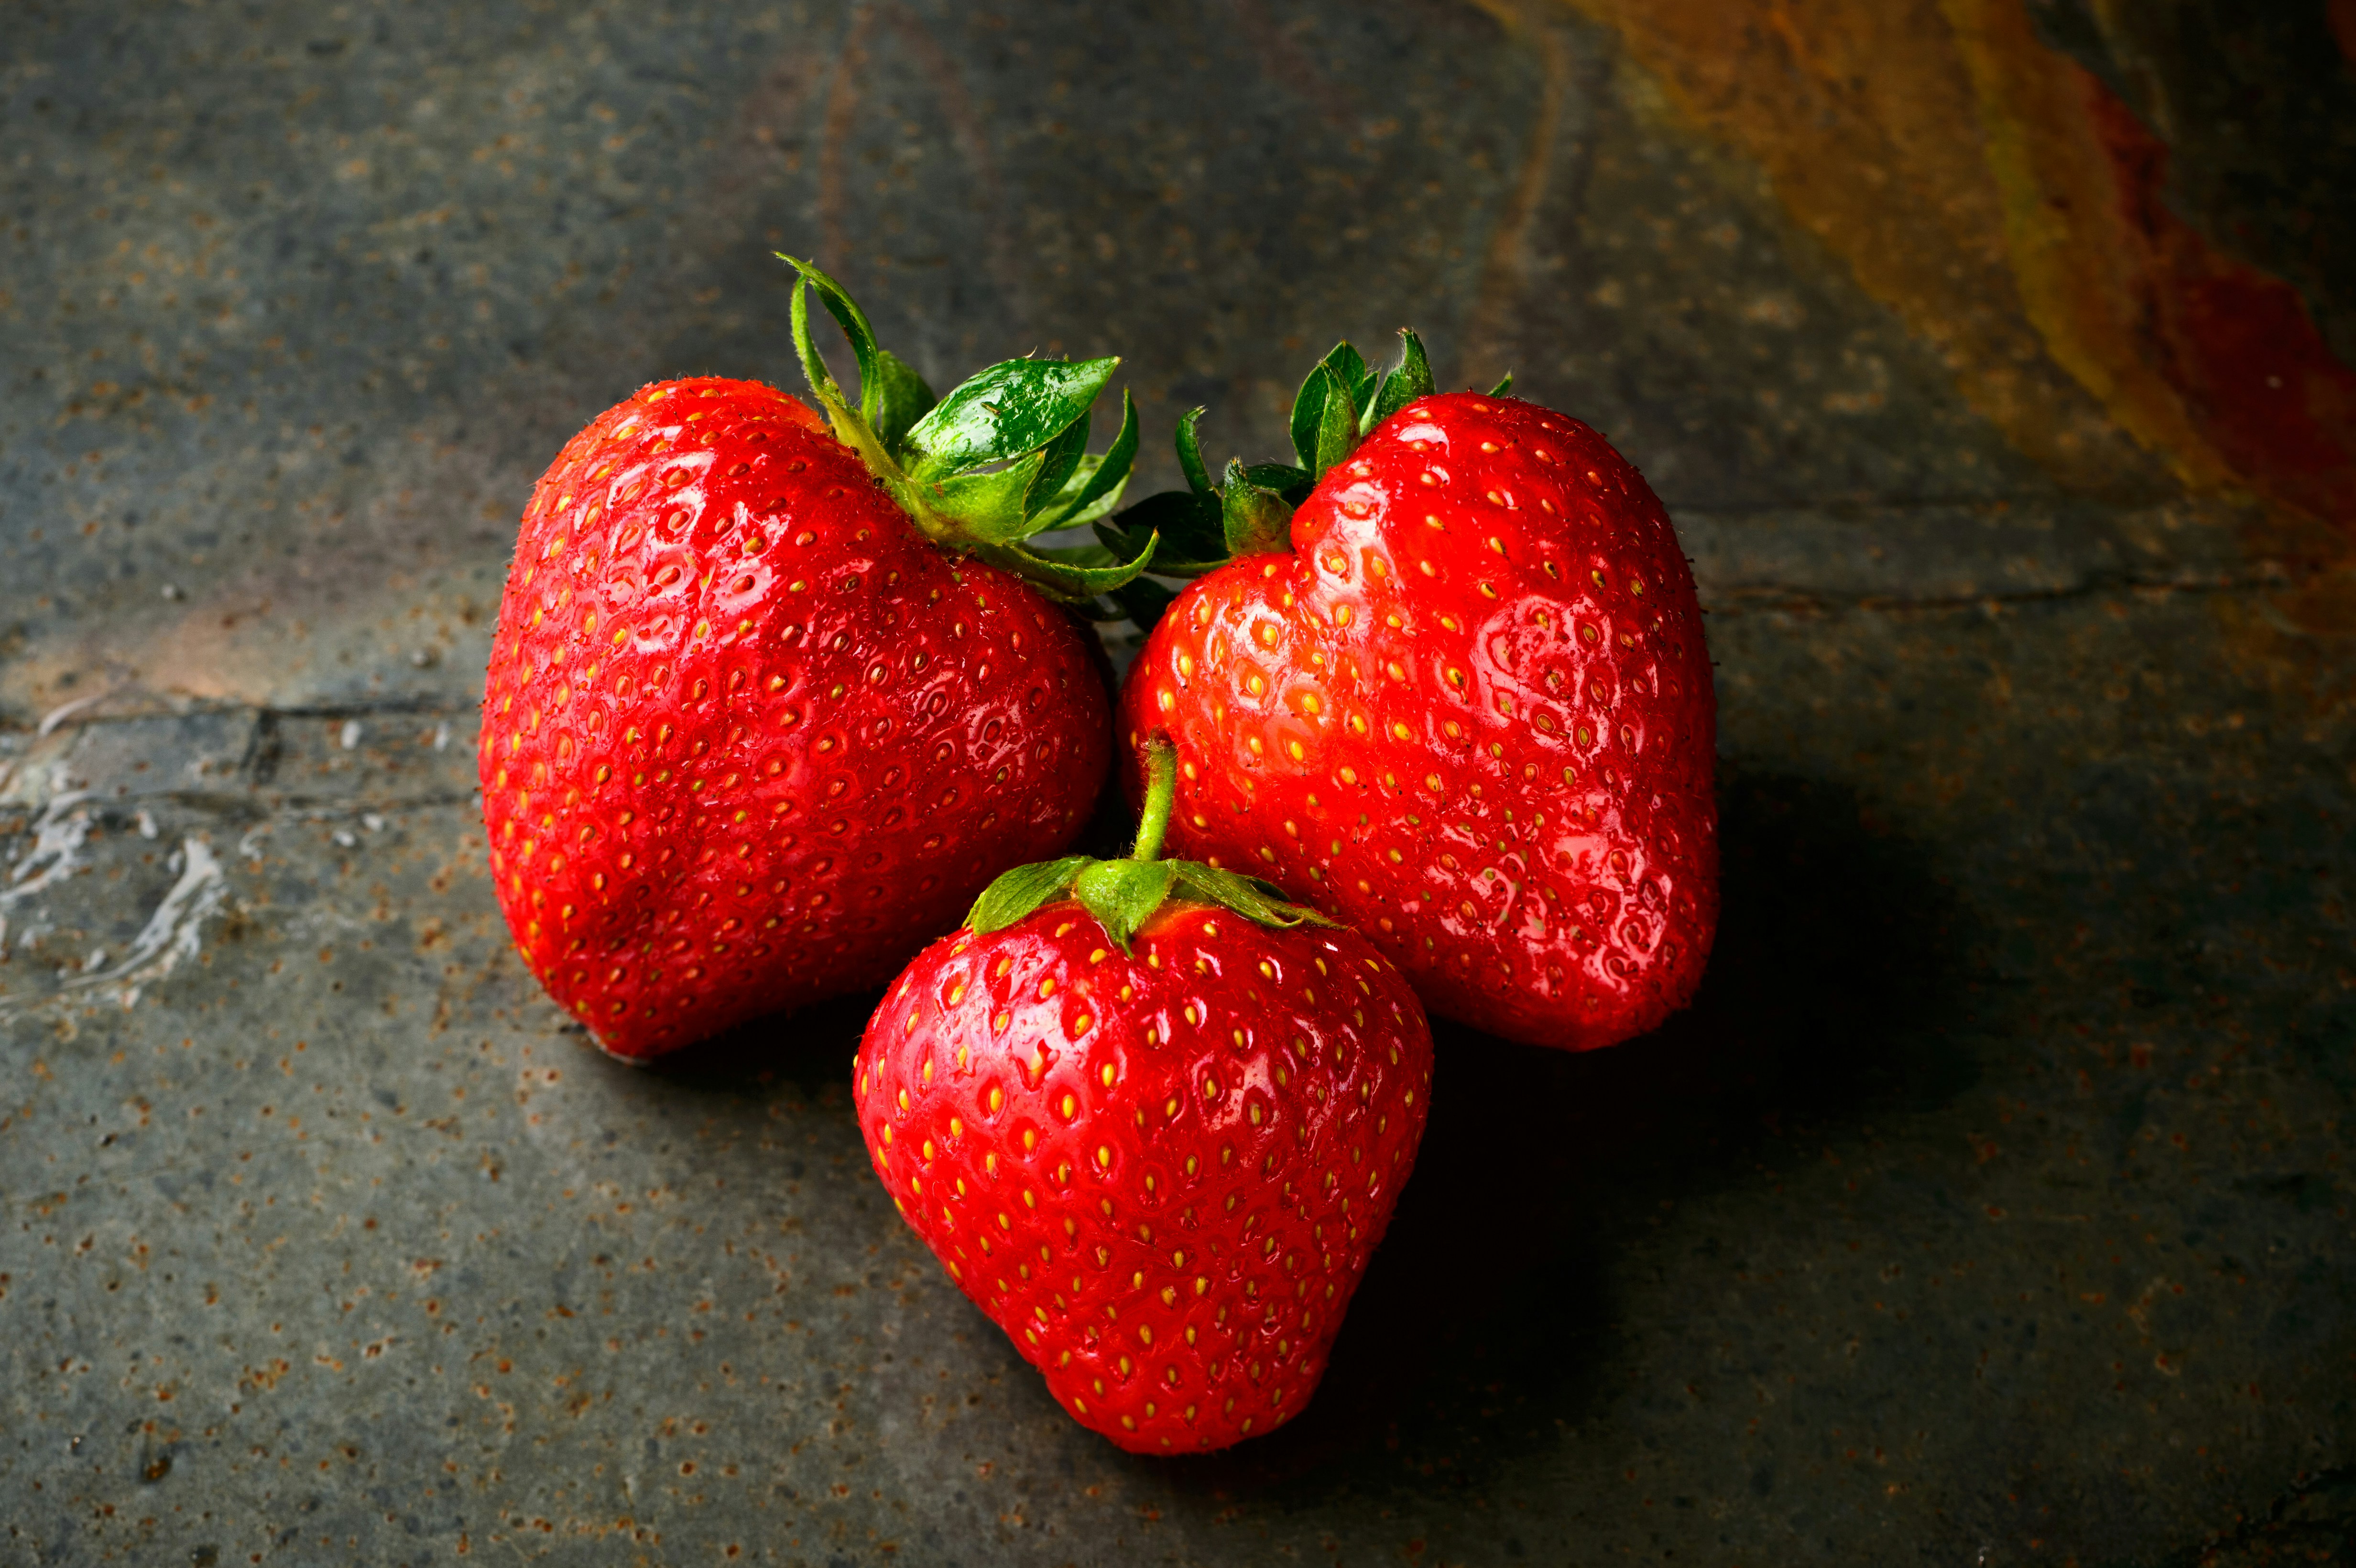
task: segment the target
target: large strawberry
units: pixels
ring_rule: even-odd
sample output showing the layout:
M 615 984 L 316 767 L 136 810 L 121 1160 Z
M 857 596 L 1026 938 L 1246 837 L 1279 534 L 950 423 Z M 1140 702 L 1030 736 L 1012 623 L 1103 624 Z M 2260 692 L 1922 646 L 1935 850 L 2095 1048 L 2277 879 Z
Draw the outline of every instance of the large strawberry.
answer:
M 1292 420 L 1301 469 L 1230 467 L 1215 492 L 1194 449 L 1192 414 L 1179 431 L 1192 493 L 1153 498 L 1101 530 L 1117 545 L 1141 521 L 1157 521 L 1169 543 L 1155 571 L 1204 571 L 1223 539 L 1235 560 L 1201 574 L 1163 613 L 1127 679 L 1120 719 L 1131 769 L 1159 735 L 1175 741 L 1181 763 L 1173 849 L 1258 873 L 1362 931 L 1403 968 L 1431 1009 L 1515 1040 L 1585 1051 L 1652 1029 L 1696 990 L 1718 913 L 1713 686 L 1693 581 L 1666 512 L 1634 468 L 1584 423 L 1497 392 L 1433 395 L 1421 347 L 1408 332 L 1398 368 L 1377 379 L 1345 343 L 1311 375 Z
M 1175 772 L 1166 746 L 1151 770 L 1135 857 L 1113 862 L 1072 859 L 1010 872 L 983 894 L 964 929 L 926 949 L 894 985 L 868 1028 L 854 1065 L 857 1115 L 876 1169 L 905 1217 L 970 1298 L 1005 1330 L 1075 1418 L 1132 1452 L 1205 1451 L 1274 1428 L 1303 1408 L 1323 1375 L 1330 1345 L 1409 1171 L 1427 1114 L 1432 1054 L 1425 1017 L 1397 969 L 1356 934 L 1278 901 L 1269 887 L 1206 866 L 1156 860 Z
M 596 419 L 558 455 L 525 512 L 487 672 L 480 758 L 485 816 L 502 911 L 534 975 L 617 1056 L 648 1059 L 750 1017 L 881 984 L 1002 869 L 1064 848 L 1086 820 L 1108 763 L 1108 699 L 1090 634 L 1049 599 L 1088 600 L 1143 565 L 1033 551 L 1027 534 L 1097 516 L 1117 497 L 1136 446 L 1133 413 L 1104 457 L 1085 456 L 1089 405 L 1117 362 L 1017 360 L 985 370 L 937 402 L 915 372 L 876 347 L 866 319 L 830 280 L 805 266 L 793 300 L 797 344 L 827 421 L 767 385 L 713 378 L 654 384 Z M 848 401 L 810 345 L 806 290 L 814 285 L 846 329 L 861 368 L 858 402 Z

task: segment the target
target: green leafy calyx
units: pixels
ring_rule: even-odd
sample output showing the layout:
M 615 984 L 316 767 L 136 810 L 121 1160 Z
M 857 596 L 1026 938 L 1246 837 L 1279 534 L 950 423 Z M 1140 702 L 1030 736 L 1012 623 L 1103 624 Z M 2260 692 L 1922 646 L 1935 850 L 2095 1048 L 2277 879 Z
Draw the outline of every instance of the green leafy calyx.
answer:
M 1153 559 L 1161 542 L 1150 528 L 1121 555 L 1101 545 L 1051 549 L 1026 542 L 1040 532 L 1094 524 L 1117 507 L 1138 450 L 1138 423 L 1133 404 L 1124 392 L 1121 430 L 1105 453 L 1087 453 L 1092 407 L 1119 362 L 1110 357 L 1076 362 L 1025 357 L 991 366 L 937 399 L 918 372 L 880 346 L 865 315 L 840 284 L 810 262 L 780 255 L 797 272 L 790 313 L 793 336 L 804 373 L 832 429 L 931 539 L 1011 571 L 1057 600 L 1081 603 L 1134 582 Z M 813 344 L 809 301 L 813 291 L 849 340 L 859 374 L 855 398 L 836 382 Z
M 964 924 L 980 935 L 1006 928 L 1059 897 L 1078 901 L 1126 955 L 1135 933 L 1163 902 L 1173 896 L 1226 908 L 1267 927 L 1284 929 L 1304 924 L 1331 925 L 1336 923 L 1316 911 L 1287 902 L 1280 890 L 1265 881 L 1195 862 L 1158 859 L 1174 795 L 1175 752 L 1166 740 L 1157 739 L 1148 752 L 1146 795 L 1135 846 L 1127 859 L 1106 860 L 1076 856 L 1018 868 L 1001 875 L 978 897 Z
M 1377 373 L 1348 341 L 1337 344 L 1312 370 L 1300 388 L 1289 421 L 1297 464 L 1230 463 L 1215 485 L 1203 459 L 1196 427 L 1204 410 L 1193 410 L 1179 420 L 1174 443 L 1188 489 L 1150 496 L 1116 515 L 1096 522 L 1093 528 L 1109 557 L 1131 559 L 1150 541 L 1159 541 L 1150 570 L 1157 577 L 1193 578 L 1248 555 L 1290 551 L 1290 515 L 1324 475 L 1347 458 L 1373 430 L 1413 401 L 1437 390 L 1428 357 L 1417 333 L 1402 327 L 1398 362 Z M 1150 629 L 1173 596 L 1142 577 L 1111 596 L 1140 626 Z M 1501 396 L 1512 383 L 1509 375 L 1491 393 Z

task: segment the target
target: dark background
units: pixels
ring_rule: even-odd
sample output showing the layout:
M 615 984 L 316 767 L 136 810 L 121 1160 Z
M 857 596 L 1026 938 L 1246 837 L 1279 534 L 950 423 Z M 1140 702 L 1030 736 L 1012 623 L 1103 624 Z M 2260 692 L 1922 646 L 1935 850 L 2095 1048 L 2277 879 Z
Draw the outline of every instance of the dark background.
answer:
M 0 1561 L 27 1562 L 1078 1563 L 2228 1564 L 2356 1560 L 2356 1256 L 2350 1246 L 2356 534 L 2356 5 L 2058 0 L 1237 0 L 1182 4 L 550 4 L 13 5 L 0 33 Z M 1015 352 L 1120 353 L 1152 434 L 1141 490 L 1171 481 L 1169 421 L 1200 401 L 1213 454 L 1275 455 L 1292 381 L 1331 341 L 1419 326 L 1446 383 L 1494 379 L 1600 426 L 1649 475 L 1695 559 L 1719 677 L 1727 917 L 1701 1000 L 1655 1038 L 1573 1059 L 1446 1030 L 1425 1154 L 1309 1413 L 1277 1434 L 1205 1460 L 1130 1460 L 1071 1424 L 894 1218 L 867 1168 L 842 1084 L 861 1006 L 770 1022 L 648 1073 L 590 1052 L 513 960 L 486 880 L 472 795 L 474 709 L 516 515 L 570 432 L 645 380 L 708 370 L 793 381 L 777 248 L 819 257 L 935 383 Z

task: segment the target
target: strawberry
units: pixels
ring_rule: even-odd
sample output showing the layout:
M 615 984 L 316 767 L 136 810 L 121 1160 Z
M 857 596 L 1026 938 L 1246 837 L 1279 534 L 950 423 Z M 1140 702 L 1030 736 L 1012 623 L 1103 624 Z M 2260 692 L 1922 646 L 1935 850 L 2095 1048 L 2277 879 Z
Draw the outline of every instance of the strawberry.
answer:
M 753 1016 L 879 985 L 1004 869 L 1064 848 L 1085 823 L 1108 763 L 1108 695 L 1093 636 L 1048 600 L 1086 601 L 1143 565 L 1030 550 L 1026 533 L 1096 516 L 1117 497 L 1136 445 L 1133 412 L 1108 454 L 1087 457 L 1087 408 L 1117 363 L 1018 360 L 986 370 L 937 401 L 913 371 L 876 347 L 864 317 L 832 282 L 807 266 L 794 293 L 796 342 L 827 420 L 767 385 L 712 378 L 658 383 L 601 415 L 567 445 L 538 485 L 523 518 L 487 673 L 480 759 L 485 817 L 501 909 L 534 975 L 616 1056 L 644 1061 Z M 805 290 L 814 285 L 845 328 L 862 367 L 859 401 L 848 402 L 810 345 Z
M 1431 1059 L 1428 1023 L 1400 973 L 1360 937 L 1230 871 L 1156 859 L 1175 773 L 1167 747 L 1151 770 L 1137 849 L 1130 860 L 1065 859 L 1007 873 L 979 900 L 963 930 L 932 944 L 903 972 L 868 1026 L 854 1064 L 858 1118 L 875 1168 L 900 1211 L 976 1305 L 1006 1332 L 1073 1417 L 1131 1452 L 1205 1451 L 1274 1428 L 1304 1408 L 1323 1372 L 1330 1346 L 1410 1169 L 1428 1109 Z
M 1293 412 L 1301 469 L 1229 465 L 1224 487 L 1210 486 L 1187 416 L 1179 437 L 1192 491 L 1151 499 L 1099 529 L 1115 547 L 1152 523 L 1168 544 L 1154 571 L 1201 573 L 1160 618 L 1128 677 L 1120 709 L 1130 781 L 1157 736 L 1176 743 L 1180 770 L 1173 850 L 1256 871 L 1363 932 L 1403 968 L 1430 1008 L 1508 1039 L 1578 1051 L 1605 1046 L 1654 1028 L 1695 993 L 1716 926 L 1715 697 L 1694 582 L 1667 514 L 1637 471 L 1586 424 L 1497 392 L 1433 395 L 1420 344 L 1407 332 L 1399 367 L 1377 379 L 1344 343 L 1312 373 Z M 1235 560 L 1215 565 L 1220 535 Z

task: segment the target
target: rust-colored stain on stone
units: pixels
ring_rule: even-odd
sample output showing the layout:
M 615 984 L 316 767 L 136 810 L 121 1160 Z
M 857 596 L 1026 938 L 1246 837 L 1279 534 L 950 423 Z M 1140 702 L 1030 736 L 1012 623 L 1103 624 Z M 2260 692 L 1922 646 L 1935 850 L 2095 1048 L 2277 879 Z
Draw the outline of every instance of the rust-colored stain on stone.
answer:
M 1860 285 L 1942 348 L 1964 394 L 2022 451 L 2071 487 L 2099 492 L 2116 477 L 2107 426 L 2126 431 L 2197 489 L 2246 488 L 2279 509 L 2356 528 L 2356 375 L 2332 354 L 2293 287 L 2224 252 L 2162 200 L 2169 149 L 2094 74 L 2038 37 L 2021 0 L 1789 0 L 1732 9 L 1704 0 L 1569 0 L 1613 28 L 1687 114 L 1761 164 L 1791 216 L 1851 266 Z M 2328 15 L 2343 49 L 2356 32 L 2345 3 Z
M 2004 197 L 1984 152 L 1977 94 L 1950 27 L 1933 0 L 1792 0 L 1731 8 L 1705 0 L 1569 0 L 1582 11 L 1614 27 L 1636 60 L 1658 78 L 1671 101 L 1709 133 L 1758 162 L 1790 216 L 1850 266 L 1861 286 L 1940 348 L 1965 398 L 2034 460 L 2075 488 L 2100 493 L 2115 485 L 2124 465 L 2107 411 L 2051 359 L 2022 304 L 2007 240 Z
M 2327 23 L 2341 52 L 2351 67 L 2356 67 L 2356 0 L 2327 0 L 2326 10 Z
M 1979 87 L 1991 162 L 2005 197 L 2014 272 L 2048 349 L 2141 441 L 2166 454 L 2189 484 L 2234 483 L 2314 517 L 2356 523 L 2356 374 L 2334 358 L 2295 289 L 2221 251 L 2164 202 L 2169 150 L 2094 74 L 2044 48 L 2029 32 L 2017 0 L 1949 0 L 1957 35 Z

